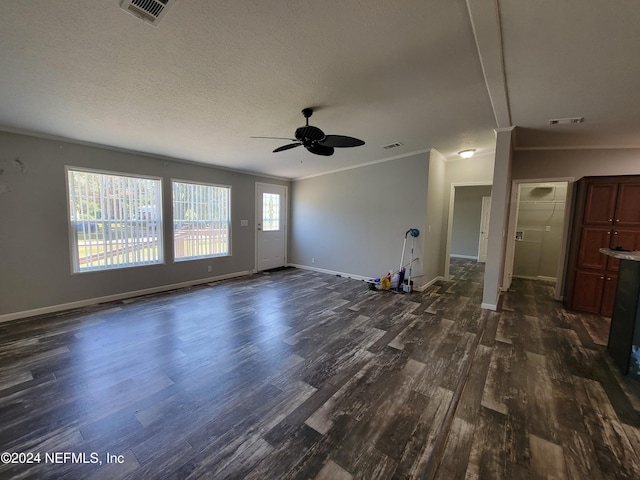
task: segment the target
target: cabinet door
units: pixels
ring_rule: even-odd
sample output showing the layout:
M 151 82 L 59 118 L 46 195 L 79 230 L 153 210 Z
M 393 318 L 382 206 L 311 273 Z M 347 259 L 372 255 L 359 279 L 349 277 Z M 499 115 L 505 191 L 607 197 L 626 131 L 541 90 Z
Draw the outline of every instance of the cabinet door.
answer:
M 605 270 L 607 266 L 607 256 L 603 254 L 598 250 L 601 248 L 606 248 L 610 247 L 611 241 L 611 230 L 608 228 L 583 226 L 581 235 L 577 266 L 578 268 L 599 269 Z
M 628 183 L 630 184 L 621 183 L 618 189 L 617 202 L 614 220 L 616 225 L 623 226 L 640 226 L 640 183 Z
M 613 313 L 616 295 L 617 283 L 618 276 L 614 273 L 605 275 L 603 290 L 602 301 L 600 313 L 604 316 L 611 317 Z
M 614 228 L 611 240 L 611 249 L 619 246 L 627 250 L 640 250 L 640 229 L 626 229 Z M 607 270 L 618 271 L 620 260 L 612 257 L 608 257 Z
M 583 223 L 595 225 L 611 225 L 613 222 L 616 204 L 616 199 L 618 183 L 590 183 L 587 187 L 584 216 Z
M 577 270 L 576 275 L 572 303 L 571 308 L 575 310 L 592 313 L 599 314 L 601 310 L 603 292 L 605 280 L 604 272 L 600 272 Z

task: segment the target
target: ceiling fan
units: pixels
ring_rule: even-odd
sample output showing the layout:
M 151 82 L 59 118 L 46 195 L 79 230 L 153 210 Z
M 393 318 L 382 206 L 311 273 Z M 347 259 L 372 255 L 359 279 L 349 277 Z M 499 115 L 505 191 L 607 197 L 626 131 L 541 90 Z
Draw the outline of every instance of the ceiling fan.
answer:
M 288 140 L 295 142 L 275 148 L 272 153 L 276 153 L 300 146 L 304 146 L 308 151 L 314 154 L 326 156 L 330 156 L 334 154 L 334 148 L 343 148 L 360 146 L 366 144 L 362 140 L 352 137 L 340 135 L 325 135 L 323 131 L 317 127 L 309 125 L 309 118 L 313 113 L 313 108 L 304 108 L 302 113 L 306 120 L 306 125 L 296 129 L 295 134 L 295 138 L 275 137 L 250 137 L 253 138 L 264 138 Z

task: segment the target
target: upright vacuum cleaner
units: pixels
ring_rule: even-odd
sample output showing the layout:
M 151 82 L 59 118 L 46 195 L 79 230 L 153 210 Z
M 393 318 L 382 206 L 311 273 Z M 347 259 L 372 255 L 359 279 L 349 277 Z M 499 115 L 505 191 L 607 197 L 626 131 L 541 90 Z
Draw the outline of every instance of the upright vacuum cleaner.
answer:
M 411 277 L 413 260 L 414 248 L 414 239 L 419 236 L 419 230 L 415 228 L 410 228 L 405 234 L 399 270 L 398 275 L 398 283 L 396 287 L 397 292 L 403 291 L 407 293 L 411 292 Z M 406 247 L 407 237 L 410 234 L 412 238 L 411 249 L 411 260 L 409 266 L 409 274 L 406 288 L 404 285 L 405 268 L 404 267 L 404 255 Z

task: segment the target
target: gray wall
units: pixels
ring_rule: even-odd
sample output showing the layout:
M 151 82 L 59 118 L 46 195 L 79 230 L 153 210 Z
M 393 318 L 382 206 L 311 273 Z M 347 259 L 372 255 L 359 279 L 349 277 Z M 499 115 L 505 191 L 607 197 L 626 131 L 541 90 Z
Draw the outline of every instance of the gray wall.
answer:
M 10 133 L 0 132 L 0 297 L 0 315 L 21 312 L 108 296 L 228 275 L 253 270 L 255 263 L 255 181 L 288 185 L 289 182 L 186 163 L 101 148 Z M 65 165 L 160 177 L 163 181 L 163 212 L 170 219 L 171 205 L 171 178 L 228 185 L 232 186 L 232 256 L 172 263 L 171 223 L 165 221 L 165 264 L 71 275 Z M 240 227 L 240 219 L 249 219 L 249 227 Z M 16 159 L 23 164 L 21 169 Z
M 454 203 L 454 209 L 452 227 L 451 249 L 450 250 L 452 256 L 474 257 L 477 258 L 479 241 L 482 204 L 482 197 L 491 197 L 491 186 L 461 186 L 456 188 Z
M 513 276 L 517 276 L 530 278 L 545 277 L 549 279 L 555 279 L 562 246 L 565 205 L 567 194 L 567 184 L 556 182 L 545 184 L 521 184 L 519 190 L 518 218 L 516 231 L 522 232 L 522 240 L 516 240 L 513 270 Z
M 451 184 L 459 184 L 486 183 L 490 184 L 493 178 L 493 174 L 495 158 L 495 152 L 486 152 L 488 153 L 478 154 L 468 159 L 458 159 L 446 162 L 446 186 L 447 192 L 450 188 Z
M 433 148 L 429 154 L 429 174 L 427 187 L 426 224 L 427 228 L 423 235 L 424 267 L 424 284 L 436 279 L 444 277 L 445 271 L 447 217 L 445 212 L 446 184 L 446 168 L 445 157 Z
M 515 151 L 513 162 L 513 179 L 536 179 L 574 177 L 576 180 L 584 176 L 607 176 L 631 174 L 640 174 L 640 148 L 634 149 L 593 149 L 571 150 L 549 150 Z
M 415 240 L 414 255 L 421 259 L 413 265 L 414 276 L 423 274 L 424 265 L 423 250 L 427 217 L 427 187 L 429 180 L 429 152 L 416 155 L 292 182 L 291 240 L 289 262 L 301 266 L 367 278 L 379 277 L 399 267 L 404 235 L 409 228 L 418 228 L 422 234 Z M 415 278 L 415 285 L 423 284 L 424 277 Z M 409 250 L 408 245 L 405 258 L 408 262 Z
M 517 208 L 517 204 L 511 202 L 511 185 L 513 180 L 537 180 L 567 178 L 572 177 L 576 179 L 589 175 L 609 175 L 640 174 L 640 149 L 593 149 L 519 150 L 514 148 L 517 128 L 515 134 L 510 128 L 497 130 L 496 152 L 492 196 L 492 206 L 490 226 L 488 255 L 485 271 L 482 308 L 496 309 L 501 291 L 504 284 L 506 236 L 509 216 Z
M 640 148 L 600 149 L 591 148 L 573 149 L 564 148 L 544 150 L 517 150 L 510 147 L 497 149 L 496 156 L 496 166 L 507 174 L 494 178 L 494 198 L 496 186 L 506 190 L 510 188 L 512 180 L 534 180 L 538 181 L 548 179 L 572 178 L 576 180 L 588 175 L 640 175 Z M 500 256 L 492 256 L 487 259 L 484 282 L 483 307 L 492 308 L 497 304 L 497 295 L 501 289 L 504 272 L 504 250 Z M 503 211 L 499 211 L 492 201 L 491 218 L 491 225 L 499 221 L 500 225 L 495 226 L 506 232 L 502 224 L 516 208 L 516 204 L 510 205 Z M 490 238 L 490 246 L 492 240 L 498 244 L 502 241 L 495 231 L 496 236 Z M 565 279 L 561 278 L 559 284 L 559 291 L 562 290 Z M 497 135 L 507 137 L 506 133 L 499 131 Z

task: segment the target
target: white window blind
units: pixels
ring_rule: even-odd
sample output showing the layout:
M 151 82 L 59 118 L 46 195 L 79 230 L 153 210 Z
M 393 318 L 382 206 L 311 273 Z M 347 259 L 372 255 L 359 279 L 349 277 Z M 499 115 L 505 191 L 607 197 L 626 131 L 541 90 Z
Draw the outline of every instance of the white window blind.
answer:
M 174 259 L 181 260 L 206 257 L 225 256 L 230 254 L 230 187 L 173 181 L 173 215 L 174 237 Z
M 156 178 L 126 176 L 118 174 L 68 168 L 69 196 L 69 211 L 72 245 L 73 271 L 78 272 L 163 263 L 161 180 Z

